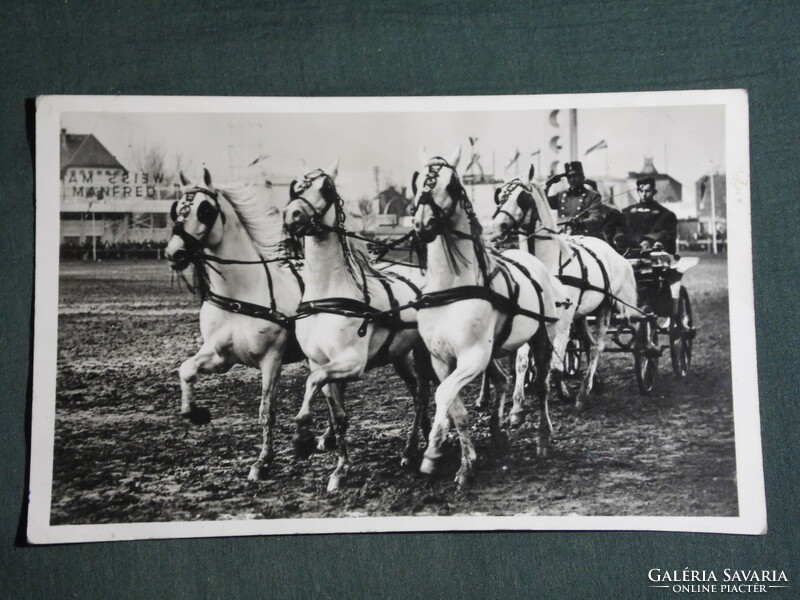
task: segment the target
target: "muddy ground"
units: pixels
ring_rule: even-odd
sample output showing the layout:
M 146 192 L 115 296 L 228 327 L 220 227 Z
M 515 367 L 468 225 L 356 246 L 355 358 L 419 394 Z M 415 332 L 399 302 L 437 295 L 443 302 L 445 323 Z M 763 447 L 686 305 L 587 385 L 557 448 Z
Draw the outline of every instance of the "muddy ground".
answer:
M 51 523 L 56 524 L 112 523 L 259 518 L 477 514 L 703 516 L 734 516 L 737 512 L 725 258 L 702 256 L 700 265 L 684 278 L 691 295 L 698 330 L 691 374 L 681 381 L 672 374 L 668 353 L 661 359 L 659 384 L 651 397 L 638 394 L 631 355 L 605 355 L 601 369 L 607 386 L 582 415 L 575 417 L 566 403 L 554 402 L 550 410 L 555 428 L 553 454 L 547 459 L 536 458 L 535 431 L 529 423 L 513 433 L 510 452 L 503 459 L 492 456 L 486 416 L 472 409 L 477 387 L 468 387 L 467 402 L 478 456 L 476 484 L 471 490 L 456 494 L 452 480 L 458 467 L 458 446 L 450 449 L 437 476 L 427 477 L 401 469 L 399 459 L 412 415 L 409 398 L 399 379 L 387 367 L 348 387 L 351 456 L 355 465 L 337 495 L 324 492 L 328 477 L 335 464 L 335 454 L 317 454 L 308 461 L 295 460 L 292 450 L 293 417 L 299 407 L 306 368 L 292 365 L 284 369 L 274 467 L 268 481 L 253 484 L 245 478 L 258 453 L 261 435 L 258 421 L 259 372 L 238 366 L 227 374 L 201 377 L 197 400 L 210 409 L 214 420 L 206 426 L 194 426 L 179 417 L 178 365 L 198 348 L 197 302 L 186 291 L 172 286 L 166 262 L 62 263 L 59 304 L 57 410 Z M 320 432 L 325 422 L 324 401 L 316 405 L 316 427 Z

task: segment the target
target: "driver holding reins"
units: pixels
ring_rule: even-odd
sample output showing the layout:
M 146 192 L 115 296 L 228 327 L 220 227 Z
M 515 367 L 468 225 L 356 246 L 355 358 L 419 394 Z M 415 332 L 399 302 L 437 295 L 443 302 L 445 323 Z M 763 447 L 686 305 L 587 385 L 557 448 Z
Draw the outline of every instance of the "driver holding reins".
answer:
M 580 161 L 565 162 L 565 173 L 553 176 L 546 182 L 545 191 L 550 207 L 558 210 L 558 222 L 569 234 L 586 235 L 609 241 L 617 235 L 623 224 L 619 211 L 603 203 L 600 193 L 587 187 L 582 165 Z M 552 195 L 548 194 L 549 188 L 564 177 L 568 178 L 569 188 L 565 191 Z

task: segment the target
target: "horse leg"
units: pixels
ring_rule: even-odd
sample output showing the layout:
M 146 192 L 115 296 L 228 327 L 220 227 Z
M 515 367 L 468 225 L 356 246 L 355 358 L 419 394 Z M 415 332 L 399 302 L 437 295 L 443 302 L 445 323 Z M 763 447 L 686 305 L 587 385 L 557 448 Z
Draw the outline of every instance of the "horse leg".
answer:
M 533 385 L 539 408 L 539 423 L 537 433 L 537 456 L 545 458 L 550 453 L 550 440 L 552 432 L 552 424 L 549 417 L 548 402 L 550 366 L 553 358 L 553 348 L 545 330 L 540 328 L 533 337 L 531 341 L 531 348 L 536 369 L 536 376 Z
M 274 456 L 273 442 L 277 410 L 277 393 L 282 363 L 282 352 L 268 352 L 262 359 L 260 363 L 262 378 L 261 403 L 259 409 L 259 422 L 262 426 L 263 436 L 262 450 L 257 460 L 251 467 L 248 477 L 251 481 L 265 480 Z
M 326 452 L 336 449 L 337 445 L 335 431 L 334 408 L 331 387 L 332 383 L 322 387 L 322 391 L 326 399 L 328 410 L 328 424 L 324 432 L 317 439 L 316 451 L 320 452 Z
M 393 363 L 398 374 L 404 382 L 412 396 L 415 409 L 414 421 L 401 458 L 401 466 L 408 467 L 419 453 L 419 429 L 424 428 L 422 423 L 423 418 L 427 419 L 427 408 L 429 393 L 429 384 L 424 374 L 416 363 L 426 358 L 421 356 L 416 345 L 414 349 L 414 367 L 412 368 L 408 354 L 402 357 Z M 429 421 L 426 427 L 429 433 L 430 426 Z
M 347 457 L 347 450 L 342 436 L 347 428 L 346 417 L 341 399 L 342 393 L 339 381 L 359 377 L 364 369 L 364 362 L 358 360 L 357 356 L 342 357 L 323 365 L 316 364 L 309 361 L 312 371 L 307 380 L 304 398 L 301 408 L 295 418 L 296 426 L 296 432 L 294 438 L 295 455 L 302 459 L 308 458 L 313 452 L 316 446 L 316 442 L 311 432 L 312 416 L 311 404 L 316 394 L 325 384 L 329 384 L 334 408 L 333 413 L 334 424 L 341 456 Z M 340 476 L 343 471 L 337 468 Z M 343 463 L 340 457 L 340 465 Z M 349 459 L 345 462 L 349 465 Z
M 349 423 L 344 404 L 344 393 L 345 385 L 341 384 L 330 386 L 334 409 L 333 416 L 339 452 L 339 457 L 336 468 L 329 479 L 327 490 L 330 494 L 338 490 L 341 480 L 345 477 L 352 464 L 349 457 L 346 437 L 346 433 Z
M 459 397 L 460 389 L 485 370 L 491 356 L 491 347 L 477 348 L 458 357 L 456 368 L 449 374 L 450 368 L 448 364 L 436 358 L 433 359 L 433 365 L 439 377 L 442 381 L 436 391 L 436 413 L 429 437 L 429 443 L 419 470 L 427 475 L 434 471 L 436 461 L 441 455 L 440 447 L 447 430 L 446 420 L 450 417 L 458 432 L 462 453 L 462 462 L 456 480 L 460 486 L 468 485 L 473 475 L 473 465 L 476 458 L 475 450 L 469 435 L 468 416 L 465 408 Z
M 573 324 L 569 321 L 567 317 L 555 324 L 552 329 L 553 348 L 554 358 L 551 362 L 551 385 L 555 385 L 558 395 L 561 400 L 567 401 L 571 400 L 571 394 L 566 384 L 566 377 L 564 372 L 566 356 L 566 349 L 570 339 L 570 334 Z
M 497 456 L 503 456 L 507 453 L 508 447 L 508 435 L 504 428 L 505 421 L 504 416 L 505 404 L 508 392 L 509 376 L 503 368 L 499 360 L 491 360 L 487 368 L 486 373 L 492 378 L 496 391 L 495 400 L 490 417 L 490 428 L 492 443 L 494 451 Z
M 594 383 L 594 379 L 600 356 L 604 349 L 606 333 L 610 322 L 610 307 L 604 307 L 596 317 L 594 329 L 594 333 L 591 332 L 586 319 L 582 320 L 582 334 L 589 348 L 589 358 L 587 370 L 585 375 L 579 392 L 576 399 L 575 410 L 580 413 L 584 408 L 587 398 L 592 389 Z
M 205 343 L 195 355 L 183 362 L 179 369 L 179 374 L 181 390 L 181 416 L 190 420 L 193 424 L 200 425 L 209 423 L 211 419 L 210 412 L 207 408 L 197 406 L 195 402 L 194 386 L 196 382 L 198 372 L 209 373 L 224 373 L 232 366 L 212 345 Z
M 530 348 L 529 344 L 524 344 L 517 350 L 515 362 L 515 381 L 512 399 L 512 407 L 509 417 L 509 422 L 512 427 L 518 427 L 524 422 L 530 410 L 526 405 L 525 398 L 526 378 L 528 375 L 530 356 Z
M 481 379 L 481 384 L 480 391 L 475 403 L 476 410 L 484 410 L 490 406 L 491 400 L 490 377 L 487 370 L 483 375 Z

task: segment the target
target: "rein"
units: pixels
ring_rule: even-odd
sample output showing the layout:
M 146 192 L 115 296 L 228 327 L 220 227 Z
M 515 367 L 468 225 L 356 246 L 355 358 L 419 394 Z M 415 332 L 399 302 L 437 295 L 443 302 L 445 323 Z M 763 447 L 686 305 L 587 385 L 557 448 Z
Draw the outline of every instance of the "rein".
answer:
M 173 231 L 184 243 L 184 249 L 195 268 L 198 281 L 197 291 L 202 302 L 207 302 L 225 311 L 270 321 L 291 332 L 294 328 L 293 319 L 277 310 L 272 277 L 268 267 L 268 263 L 279 262 L 287 264 L 297 281 L 302 292 L 304 284 L 298 271 L 288 258 L 282 257 L 273 259 L 245 260 L 231 259 L 214 256 L 204 252 L 206 242 L 218 218 L 225 224 L 226 218 L 218 200 L 218 192 L 199 187 L 186 192 L 183 200 L 174 202 L 170 213 L 174 222 Z M 221 295 L 211 290 L 207 267 L 212 269 L 224 279 L 224 275 L 210 263 L 216 263 L 222 265 L 251 265 L 260 264 L 265 268 L 271 306 L 267 307 Z M 197 208 L 197 218 L 206 228 L 201 237 L 196 237 L 185 231 L 185 222 L 191 211 L 191 207 L 195 197 L 199 192 L 214 200 L 215 206 L 209 210 L 203 202 Z

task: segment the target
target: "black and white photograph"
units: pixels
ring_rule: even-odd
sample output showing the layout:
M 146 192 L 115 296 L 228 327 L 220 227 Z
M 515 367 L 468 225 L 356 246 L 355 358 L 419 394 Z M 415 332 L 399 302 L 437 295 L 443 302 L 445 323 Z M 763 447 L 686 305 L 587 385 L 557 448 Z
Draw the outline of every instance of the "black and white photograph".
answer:
M 213 536 L 394 531 L 517 530 L 640 530 L 764 534 L 766 525 L 756 364 L 750 223 L 748 99 L 744 89 L 538 96 L 279 98 L 48 96 L 38 98 L 36 117 L 36 247 L 33 397 L 28 541 L 46 543 Z

